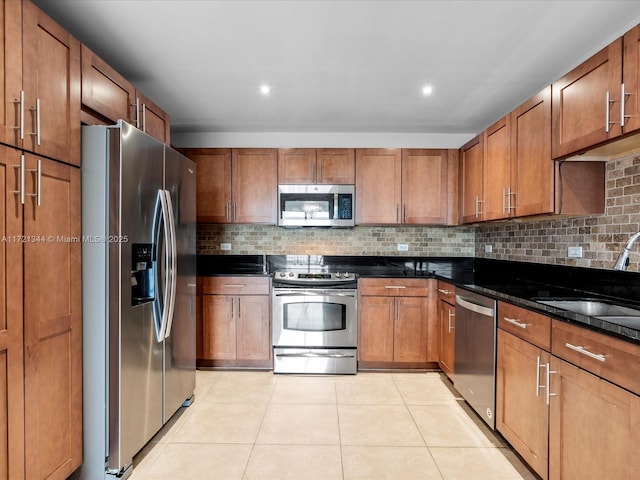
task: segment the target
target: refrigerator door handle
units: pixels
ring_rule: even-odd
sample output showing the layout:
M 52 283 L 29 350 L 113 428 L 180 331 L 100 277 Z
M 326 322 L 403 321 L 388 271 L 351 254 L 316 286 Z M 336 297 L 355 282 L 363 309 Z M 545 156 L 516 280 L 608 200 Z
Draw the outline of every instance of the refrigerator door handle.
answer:
M 170 286 L 169 291 L 169 296 L 168 300 L 169 306 L 164 338 L 168 338 L 171 334 L 176 297 L 177 275 L 177 254 L 175 218 L 173 208 L 170 191 L 165 190 L 164 193 L 166 201 L 168 213 L 167 217 L 168 221 L 168 231 L 169 235 L 168 250 L 170 253 L 170 267 L 168 271 L 167 281 Z
M 170 241 L 169 224 L 166 197 L 163 190 L 158 190 L 154 225 L 157 256 L 157 263 L 155 277 L 156 291 L 159 292 L 161 287 L 163 289 L 162 300 L 156 295 L 154 311 L 154 320 L 157 340 L 159 344 L 165 337 L 166 326 L 168 317 L 170 289 L 169 277 L 170 261 Z M 164 262 L 164 278 L 160 278 L 160 264 Z M 161 250 L 161 241 L 164 246 L 164 258 L 160 258 Z

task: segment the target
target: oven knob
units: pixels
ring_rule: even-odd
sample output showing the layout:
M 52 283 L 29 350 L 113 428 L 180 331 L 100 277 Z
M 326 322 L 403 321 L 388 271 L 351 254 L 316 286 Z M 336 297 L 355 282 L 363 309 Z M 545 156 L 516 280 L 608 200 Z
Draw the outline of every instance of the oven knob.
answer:
M 346 272 L 343 274 L 343 278 L 347 279 L 348 278 L 352 275 L 348 272 Z
M 293 272 L 289 272 L 288 275 L 290 277 L 294 277 L 294 273 Z

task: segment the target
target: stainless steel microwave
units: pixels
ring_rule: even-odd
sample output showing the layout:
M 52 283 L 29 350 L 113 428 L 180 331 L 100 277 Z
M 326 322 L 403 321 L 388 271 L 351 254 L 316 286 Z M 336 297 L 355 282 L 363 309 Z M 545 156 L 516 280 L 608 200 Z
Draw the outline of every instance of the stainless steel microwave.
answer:
M 285 227 L 355 227 L 355 185 L 312 185 L 278 185 L 278 225 Z

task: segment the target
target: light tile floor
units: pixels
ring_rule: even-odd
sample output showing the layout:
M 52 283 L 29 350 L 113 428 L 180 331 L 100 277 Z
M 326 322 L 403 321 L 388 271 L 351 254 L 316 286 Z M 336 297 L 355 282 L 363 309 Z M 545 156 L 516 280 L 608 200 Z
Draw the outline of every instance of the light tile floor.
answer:
M 270 480 L 356 480 L 462 479 L 467 480 L 536 479 L 503 440 L 484 425 L 455 394 L 446 378 L 437 372 L 405 373 L 359 373 L 354 376 L 282 376 L 267 372 L 225 371 L 197 371 L 196 401 L 190 407 L 181 409 L 165 427 L 134 460 L 133 480 Z

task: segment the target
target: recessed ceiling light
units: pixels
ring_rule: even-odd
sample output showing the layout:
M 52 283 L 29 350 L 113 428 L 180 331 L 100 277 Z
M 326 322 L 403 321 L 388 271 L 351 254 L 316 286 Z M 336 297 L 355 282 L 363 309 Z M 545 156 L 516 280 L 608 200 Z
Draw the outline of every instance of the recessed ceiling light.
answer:
M 261 85 L 260 88 L 260 93 L 264 95 L 268 95 L 270 93 L 271 89 L 272 88 L 268 85 Z
M 422 88 L 422 94 L 425 96 L 429 96 L 433 91 L 433 87 L 429 85 L 427 85 Z

